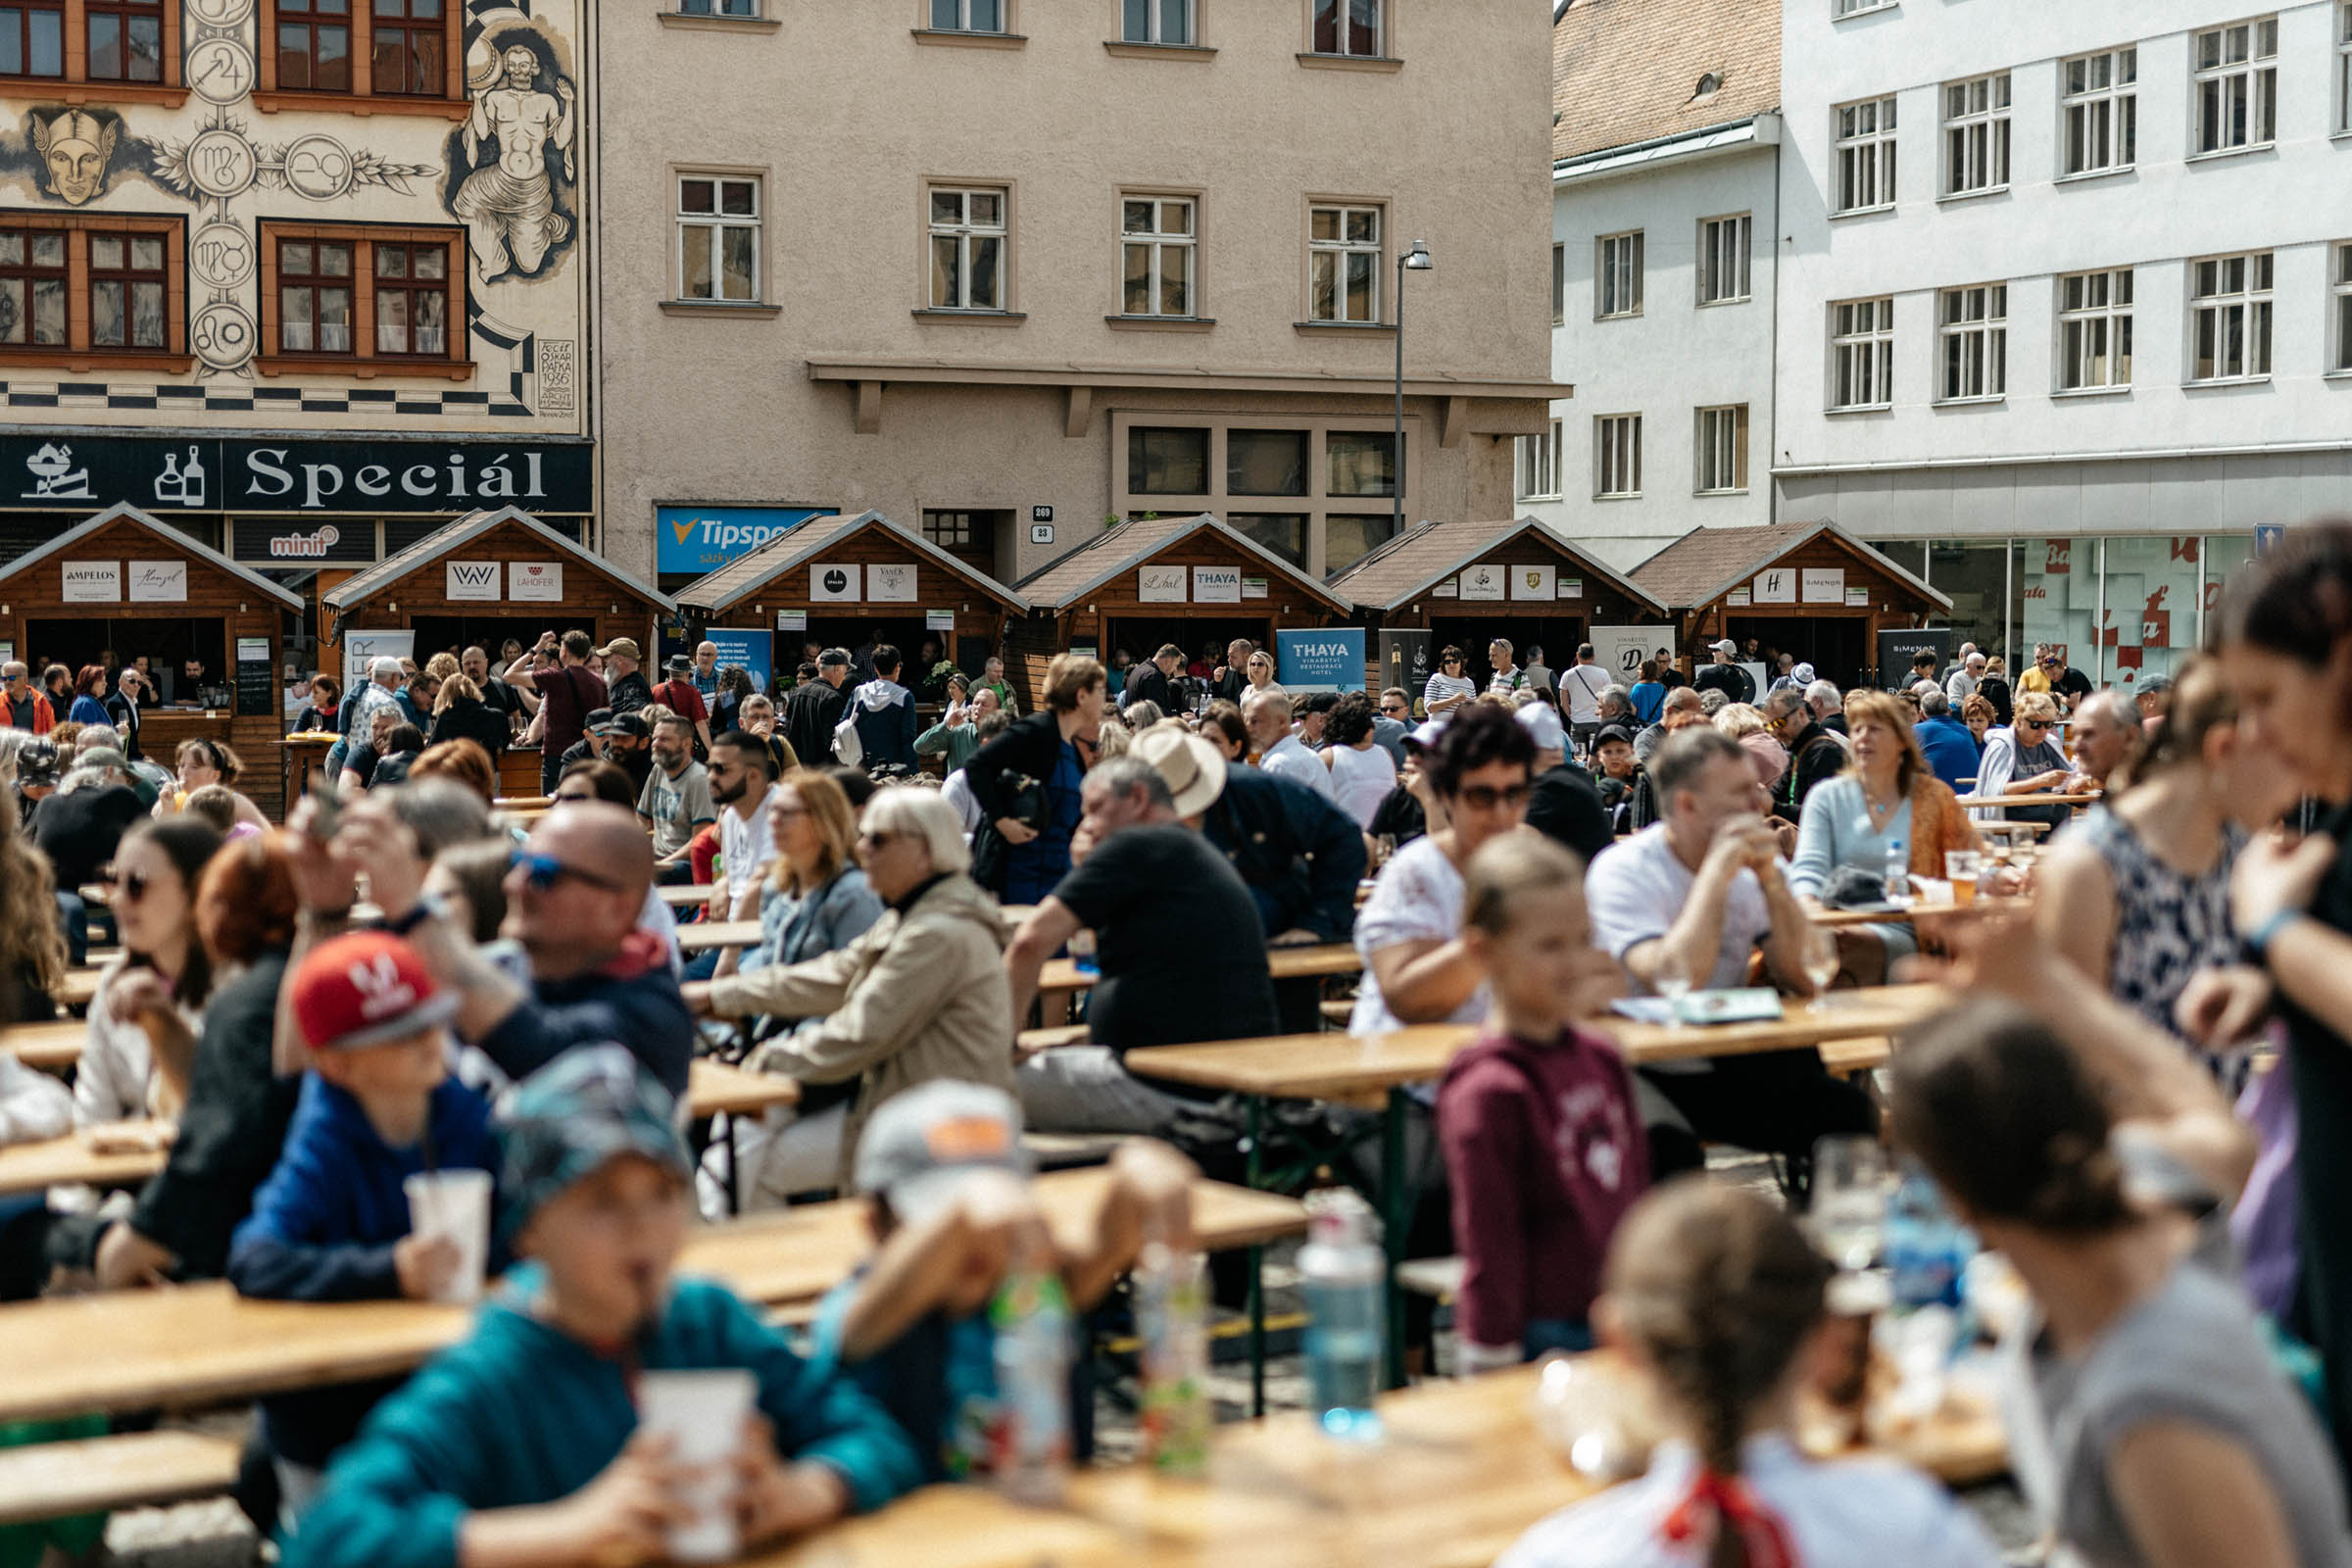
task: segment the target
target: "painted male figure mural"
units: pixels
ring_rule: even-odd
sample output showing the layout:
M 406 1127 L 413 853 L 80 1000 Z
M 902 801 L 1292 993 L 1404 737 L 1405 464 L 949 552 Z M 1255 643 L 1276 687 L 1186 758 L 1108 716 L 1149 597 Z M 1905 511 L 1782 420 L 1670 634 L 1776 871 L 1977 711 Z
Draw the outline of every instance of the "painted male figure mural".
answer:
M 559 74 L 553 95 L 535 88 L 540 60 L 531 48 L 515 44 L 501 57 L 506 84 L 481 91 L 476 97 L 462 138 L 469 172 L 450 207 L 468 225 L 470 245 L 486 283 L 509 273 L 534 273 L 551 249 L 569 235 L 569 220 L 557 212 L 544 152 L 551 143 L 562 151 L 566 179 L 573 177 L 574 91 Z M 476 169 L 485 143 L 496 147 L 496 163 Z
M 121 129 L 121 122 L 107 122 L 83 111 L 70 110 L 45 121 L 36 116 L 31 120 L 31 135 L 35 149 L 47 168 L 55 194 L 69 206 L 86 205 L 105 190 L 108 169 Z

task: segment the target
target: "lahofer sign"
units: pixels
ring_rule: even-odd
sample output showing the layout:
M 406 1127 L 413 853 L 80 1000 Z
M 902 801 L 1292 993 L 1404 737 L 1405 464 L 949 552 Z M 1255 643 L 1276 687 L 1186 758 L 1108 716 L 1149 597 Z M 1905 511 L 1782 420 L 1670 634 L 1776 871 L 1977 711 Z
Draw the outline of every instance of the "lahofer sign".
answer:
M 445 597 L 452 602 L 559 602 L 563 594 L 563 568 L 561 563 L 538 563 L 452 560 L 445 562 Z

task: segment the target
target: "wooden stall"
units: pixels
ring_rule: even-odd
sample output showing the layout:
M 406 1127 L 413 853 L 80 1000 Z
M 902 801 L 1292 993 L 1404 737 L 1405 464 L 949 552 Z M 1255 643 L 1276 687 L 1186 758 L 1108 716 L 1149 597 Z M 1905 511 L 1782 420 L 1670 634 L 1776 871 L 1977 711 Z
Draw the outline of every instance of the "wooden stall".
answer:
M 1665 627 L 1670 619 L 1665 606 L 1622 574 L 1530 516 L 1515 520 L 1424 522 L 1376 549 L 1331 581 L 1331 588 L 1354 601 L 1358 614 L 1372 630 L 1379 684 L 1404 686 L 1417 702 L 1438 652 L 1449 645 L 1463 649 L 1469 670 L 1485 670 L 1488 646 L 1497 637 L 1509 640 L 1521 663 L 1531 647 L 1542 647 L 1549 669 L 1564 670 L 1596 627 Z M 1601 650 L 1612 678 L 1631 682 L 1633 671 Z M 1658 639 L 1645 639 L 1639 656 L 1645 658 Z
M 1876 665 L 1879 630 L 1921 625 L 1950 612 L 1950 600 L 1875 549 L 1829 521 L 1698 529 L 1648 559 L 1631 574 L 1635 584 L 1672 610 L 1679 629 L 1679 651 L 1707 662 L 1703 646 L 1726 636 L 1745 649 L 1752 638 L 1761 653 L 1790 653 L 1841 687 L 1884 684 Z
M 1270 649 L 1276 630 L 1315 629 L 1348 622 L 1354 606 L 1346 596 L 1209 514 L 1135 519 L 1113 526 L 1016 584 L 1033 604 L 1032 615 L 1011 634 L 1034 702 L 1052 655 L 1077 647 L 1105 660 L 1122 647 L 1141 662 L 1168 642 L 1192 657 L 1241 637 Z
M 942 655 L 976 676 L 989 657 L 1004 655 L 1007 623 L 1029 611 L 1029 601 L 970 564 L 937 547 L 879 512 L 809 518 L 677 592 L 678 605 L 697 636 L 706 625 L 774 630 L 774 680 L 789 688 L 806 644 L 856 649 L 870 640 L 896 645 L 907 662 L 901 679 L 929 672 L 915 668 L 926 639 L 936 642 Z
M 423 661 L 434 653 L 481 645 L 497 668 L 501 645 L 510 637 L 528 647 L 545 631 L 584 630 L 600 646 L 621 635 L 635 639 L 651 661 L 661 621 L 674 617 L 677 606 L 668 596 L 514 507 L 470 514 L 324 592 L 320 603 L 331 619 L 325 636 L 344 649 L 347 684 L 369 658 L 386 654 Z M 501 793 L 535 797 L 540 787 L 539 752 L 511 749 L 500 760 Z
M 110 650 L 126 665 L 142 655 L 174 675 L 174 704 L 142 706 L 139 739 L 142 754 L 169 771 L 179 742 L 200 737 L 230 745 L 246 766 L 239 787 L 273 818 L 282 811 L 279 742 L 285 727 L 280 663 L 286 615 L 302 611 L 302 598 L 128 503 L 107 509 L 0 568 L 0 633 L 7 658 L 82 667 Z M 206 666 L 203 679 L 192 692 L 182 672 L 189 657 Z

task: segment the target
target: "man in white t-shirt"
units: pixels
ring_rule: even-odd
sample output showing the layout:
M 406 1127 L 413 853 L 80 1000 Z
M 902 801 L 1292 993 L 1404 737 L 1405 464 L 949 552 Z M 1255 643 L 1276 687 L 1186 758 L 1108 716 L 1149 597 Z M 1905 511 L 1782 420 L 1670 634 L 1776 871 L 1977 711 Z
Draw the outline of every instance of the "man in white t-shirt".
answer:
M 1600 696 L 1612 685 L 1608 672 L 1596 663 L 1593 646 L 1588 643 L 1579 646 L 1573 662 L 1559 677 L 1559 690 L 1575 751 L 1580 754 L 1589 753 L 1591 741 L 1603 722 L 1599 707 Z
M 1776 836 L 1764 817 L 1769 801 L 1739 745 L 1709 726 L 1690 726 L 1666 738 L 1647 765 L 1661 820 L 1594 858 L 1586 883 L 1595 942 L 1620 961 L 1636 990 L 1660 995 L 1678 978 L 1691 991 L 1745 986 L 1752 955 L 1762 952 L 1768 982 L 1796 997 L 1812 994 L 1803 967 L 1811 921 L 1788 889 Z M 1702 1140 L 1803 1157 L 1822 1135 L 1875 1132 L 1877 1116 L 1866 1095 L 1826 1075 L 1816 1052 L 1808 1050 L 1685 1061 L 1642 1070 L 1642 1080 L 1673 1105 L 1687 1127 L 1660 1126 L 1652 1117 L 1653 1177 L 1703 1164 Z
M 712 798 L 719 808 L 720 880 L 713 886 L 710 909 L 715 917 L 752 921 L 760 915 L 762 875 L 775 855 L 767 807 L 774 766 L 773 756 L 760 739 L 731 730 L 714 739 L 708 767 Z M 722 950 L 709 950 L 688 965 L 688 979 L 709 979 L 716 972 Z
M 1257 765 L 1265 771 L 1307 787 L 1337 805 L 1336 789 L 1328 766 L 1292 732 L 1292 699 L 1269 692 L 1252 694 L 1245 703 L 1245 719 L 1252 747 L 1259 751 Z

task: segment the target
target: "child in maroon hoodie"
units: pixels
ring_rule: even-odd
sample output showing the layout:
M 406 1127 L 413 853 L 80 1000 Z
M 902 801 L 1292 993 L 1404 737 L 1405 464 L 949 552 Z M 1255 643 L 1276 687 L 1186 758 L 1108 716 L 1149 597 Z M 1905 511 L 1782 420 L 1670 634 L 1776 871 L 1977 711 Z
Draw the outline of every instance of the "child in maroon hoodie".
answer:
M 1592 945 L 1580 863 L 1574 856 L 1530 830 L 1501 836 L 1479 850 L 1467 867 L 1463 937 L 1490 976 L 1492 1003 L 1482 1036 L 1453 1060 L 1438 1091 L 1437 1123 L 1450 1184 L 1454 1235 L 1467 1266 L 1456 1307 L 1462 1370 L 1476 1373 L 1558 1349 L 1590 1348 L 1589 1314 L 1613 1230 L 1648 1186 L 1647 1151 L 1630 1073 L 1611 1044 L 1576 1025 L 1599 1011 L 1617 985 L 1616 966 Z

